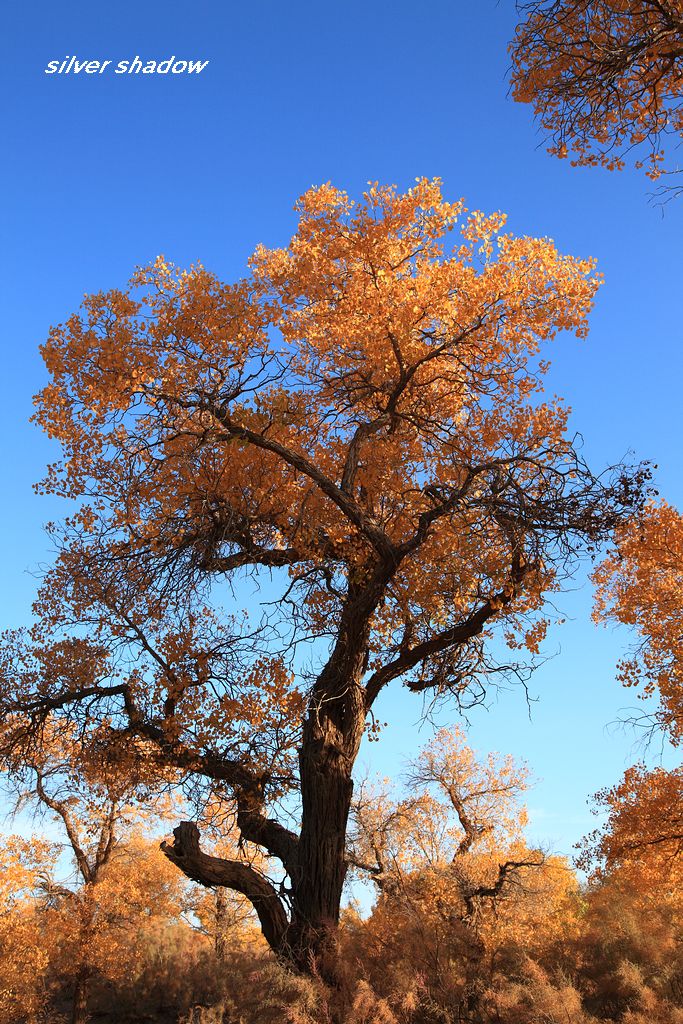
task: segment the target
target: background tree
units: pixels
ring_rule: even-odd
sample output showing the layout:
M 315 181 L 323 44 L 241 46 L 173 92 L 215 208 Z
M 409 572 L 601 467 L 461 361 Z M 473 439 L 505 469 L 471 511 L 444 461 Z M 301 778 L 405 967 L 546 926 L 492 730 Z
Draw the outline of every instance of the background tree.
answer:
M 639 641 L 631 654 L 619 663 L 619 678 L 626 687 L 640 687 L 643 698 L 659 697 L 659 707 L 650 720 L 654 726 L 664 729 L 673 744 L 679 744 L 683 729 L 683 518 L 677 510 L 664 502 L 649 506 L 642 515 L 621 527 L 616 536 L 616 544 L 594 574 L 597 591 L 595 617 L 597 621 L 616 622 L 634 628 Z
M 92 979 L 131 968 L 146 916 L 168 914 L 180 903 L 180 881 L 158 849 L 158 842 L 144 836 L 144 825 L 149 815 L 162 813 L 158 803 L 142 810 L 131 802 L 139 788 L 129 762 L 124 758 L 112 762 L 100 749 L 98 729 L 77 736 L 68 726 L 57 732 L 49 723 L 30 758 L 9 761 L 13 788 L 21 788 L 18 804 L 49 814 L 56 822 L 73 863 L 75 878 L 61 881 L 58 860 L 33 871 L 32 885 L 25 894 L 42 903 L 42 925 L 33 934 L 34 945 L 54 971 L 58 963 L 61 982 L 70 988 L 71 1021 L 80 1024 L 88 1019 L 88 995 Z M 22 727 L 15 719 L 4 723 L 5 742 Z
M 544 598 L 559 589 L 584 550 L 602 542 L 642 501 L 648 471 L 619 468 L 596 477 L 578 453 L 561 401 L 543 401 L 540 348 L 565 329 L 583 338 L 598 281 L 593 262 L 560 255 L 550 241 L 503 234 L 504 216 L 464 215 L 463 204 L 444 201 L 438 183 L 421 180 L 405 194 L 373 184 L 358 205 L 329 185 L 310 190 L 298 203 L 299 229 L 286 249 L 257 249 L 245 280 L 225 286 L 200 266 L 178 273 L 161 260 L 135 275 L 128 289 L 91 295 L 78 313 L 53 330 L 43 352 L 52 379 L 37 400 L 36 420 L 62 445 L 63 462 L 51 468 L 44 487 L 81 503 L 55 539 L 63 549 L 40 594 L 28 644 L 8 636 L 2 655 L 2 704 L 31 722 L 20 741 L 30 750 L 47 720 L 105 721 L 113 750 L 144 740 L 144 755 L 232 806 L 241 840 L 263 851 L 270 871 L 201 852 L 197 826 L 181 824 L 165 854 L 193 880 L 239 891 L 253 904 L 267 940 L 277 954 L 307 971 L 333 946 L 347 864 L 345 844 L 355 758 L 381 692 L 400 681 L 410 692 L 471 704 L 505 668 L 487 641 L 498 632 L 513 650 L 535 653 L 544 633 Z M 264 600 L 254 613 L 254 589 Z
M 663 172 L 664 148 L 669 136 L 675 145 L 683 134 L 683 6 L 679 0 L 537 0 L 519 5 L 522 17 L 511 46 L 513 96 L 519 101 L 532 103 L 541 128 L 553 139 L 550 152 L 563 158 L 571 154 L 573 164 L 621 169 L 630 150 L 644 154 L 635 166 L 646 165 L 648 176 L 656 180 Z
M 580 844 L 579 866 L 590 872 L 583 917 L 570 956 L 581 956 L 585 1005 L 601 1019 L 672 1021 L 683 1017 L 680 1006 L 683 993 L 683 961 L 682 956 L 683 886 L 682 771 L 636 765 L 628 769 L 619 783 L 596 794 L 596 810 L 607 814 L 603 825 Z
M 16 835 L 8 835 L 0 839 L 0 991 L 0 1011 L 2 1018 L 10 1024 L 21 1022 L 33 1023 L 43 1019 L 47 996 L 45 978 L 49 963 L 49 954 L 41 940 L 42 932 L 40 919 L 33 897 L 41 882 L 53 869 L 58 852 L 54 845 L 45 839 L 33 838 L 29 839 Z
M 403 799 L 392 798 L 389 792 L 362 790 L 354 804 L 350 859 L 357 869 L 371 879 L 380 890 L 400 891 L 409 875 L 431 869 L 449 874 L 453 889 L 459 889 L 463 920 L 475 918 L 478 901 L 503 897 L 513 883 L 521 865 L 511 861 L 498 863 L 499 852 L 523 846 L 523 832 L 527 819 L 520 798 L 527 786 L 527 770 L 515 764 L 512 758 L 492 754 L 484 761 L 478 761 L 460 729 L 441 729 L 408 766 L 405 777 L 411 794 Z
M 581 937 L 588 986 L 593 989 L 587 1003 L 598 1015 L 637 1020 L 677 1020 L 682 1011 L 676 1009 L 683 987 L 683 966 L 680 960 L 683 889 L 683 770 L 636 765 L 628 769 L 619 783 L 596 794 L 596 809 L 607 813 L 603 826 L 583 840 L 579 864 L 591 872 L 585 928 Z M 634 651 L 619 664 L 619 677 L 626 687 L 640 687 L 641 696 L 660 698 L 655 713 L 643 716 L 649 735 L 661 730 L 675 746 L 680 743 L 683 712 L 681 667 L 683 535 L 681 514 L 664 502 L 645 508 L 640 516 L 617 530 L 614 547 L 593 575 L 598 588 L 595 619 L 633 627 L 639 639 Z
M 681 741 L 683 722 L 683 519 L 678 511 L 664 502 L 648 506 L 639 517 L 618 529 L 615 546 L 593 575 L 598 588 L 595 616 L 598 621 L 617 622 L 634 628 L 639 640 L 635 648 L 619 665 L 619 677 L 626 687 L 640 687 L 641 697 L 660 699 L 655 713 L 643 717 L 649 733 L 661 729 L 676 747 Z M 628 769 L 618 786 L 598 793 L 598 804 L 609 812 L 604 829 L 593 836 L 593 854 L 608 872 L 626 863 L 628 872 L 636 872 L 640 861 L 642 870 L 658 879 L 660 885 L 668 885 L 667 878 L 680 890 L 683 861 L 683 770 L 635 766 Z
M 683 899 L 683 767 L 670 770 L 662 768 L 648 769 L 643 765 L 635 765 L 627 770 L 617 786 L 601 791 L 595 798 L 598 809 L 607 811 L 607 819 L 603 827 L 591 835 L 586 842 L 583 858 L 584 867 L 591 864 L 606 876 L 619 870 L 631 878 L 649 875 L 651 879 L 648 888 L 675 890 L 679 898 Z
M 57 843 L 9 836 L 0 849 L 4 894 L 0 924 L 0 1004 L 3 1022 L 18 1024 L 67 1019 L 83 1021 L 112 1011 L 117 1020 L 129 1019 L 120 1004 L 111 995 L 137 991 L 138 1000 L 159 985 L 164 949 L 173 948 L 176 959 L 172 972 L 180 979 L 189 972 L 189 942 L 182 942 L 185 933 L 193 934 L 182 917 L 186 897 L 181 877 L 159 850 L 158 842 L 138 833 L 121 839 L 106 864 L 100 867 L 96 880 L 86 883 L 68 871 Z M 207 992 L 212 986 L 211 976 L 206 979 Z M 173 985 L 165 978 L 167 991 Z M 209 959 L 204 967 L 209 975 Z M 25 877 L 19 878 L 19 865 Z
M 478 761 L 460 729 L 441 729 L 408 767 L 405 777 L 411 795 L 397 801 L 386 792 L 362 793 L 354 806 L 350 859 L 361 877 L 370 877 L 381 893 L 365 932 L 376 958 L 382 946 L 390 962 L 405 965 L 411 962 L 434 978 L 447 978 L 450 963 L 458 963 L 458 972 L 451 972 L 452 994 L 468 1019 L 476 1014 L 494 953 L 507 938 L 511 928 L 518 942 L 532 921 L 540 929 L 551 905 L 556 912 L 562 901 L 550 895 L 566 894 L 568 878 L 574 884 L 572 871 L 526 845 L 523 833 L 528 819 L 520 799 L 527 787 L 527 770 L 509 758 L 493 754 Z M 557 874 L 564 876 L 559 888 Z

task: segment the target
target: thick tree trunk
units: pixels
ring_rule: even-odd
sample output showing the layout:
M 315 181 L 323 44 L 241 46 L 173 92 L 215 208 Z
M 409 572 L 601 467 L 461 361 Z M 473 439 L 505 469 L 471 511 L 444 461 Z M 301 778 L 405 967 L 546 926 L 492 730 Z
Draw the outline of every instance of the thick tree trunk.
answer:
M 87 1024 L 89 1017 L 88 1008 L 89 975 L 87 970 L 81 969 L 76 977 L 73 992 L 73 1000 L 72 1007 L 71 1024 Z
M 319 972 L 329 983 L 336 984 L 335 957 L 335 937 L 347 867 L 345 849 L 346 833 L 353 792 L 352 772 L 362 738 L 365 721 L 364 691 L 359 683 L 364 670 L 365 646 L 357 645 L 352 663 L 342 666 L 346 670 L 324 673 L 319 680 L 320 701 L 312 704 L 304 724 L 299 761 L 302 808 L 302 822 L 299 841 L 297 877 L 293 881 L 292 921 L 288 933 L 288 941 L 295 964 L 300 970 Z
M 248 865 L 207 855 L 200 850 L 198 826 L 185 821 L 174 830 L 174 845 L 162 843 L 162 851 L 189 877 L 209 886 L 226 886 L 246 895 L 258 914 L 265 939 L 280 959 L 302 972 L 318 975 L 335 987 L 339 982 L 336 942 L 343 887 L 347 868 L 345 842 L 353 791 L 352 773 L 365 728 L 367 693 L 361 682 L 367 669 L 369 624 L 392 570 L 383 564 L 370 580 L 351 587 L 333 652 L 313 687 L 303 728 L 299 754 L 301 809 L 301 828 L 298 838 L 280 827 L 262 817 L 259 803 L 246 814 L 244 792 L 238 822 L 244 834 L 260 843 L 268 828 L 268 848 L 282 863 L 290 878 L 288 915 L 280 890 Z
M 339 919 L 342 892 L 346 873 L 345 838 L 353 788 L 349 760 L 333 743 L 318 740 L 313 744 L 304 744 L 301 756 L 301 773 L 303 813 L 299 852 L 299 875 L 294 886 L 293 916 L 288 938 L 297 964 L 301 969 L 310 971 L 327 952 Z

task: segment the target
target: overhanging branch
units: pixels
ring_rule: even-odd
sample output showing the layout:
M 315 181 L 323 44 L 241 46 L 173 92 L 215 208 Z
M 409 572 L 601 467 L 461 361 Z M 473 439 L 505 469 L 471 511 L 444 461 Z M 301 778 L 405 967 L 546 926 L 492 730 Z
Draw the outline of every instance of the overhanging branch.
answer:
M 199 847 L 200 835 L 197 825 L 192 822 L 181 822 L 173 832 L 174 844 L 162 843 L 161 849 L 165 856 L 189 878 L 207 887 L 224 887 L 240 893 L 246 897 L 252 905 L 259 919 L 264 936 L 272 949 L 277 952 L 282 951 L 289 922 L 280 898 L 271 883 L 253 868 L 243 862 L 225 859 L 203 853 Z

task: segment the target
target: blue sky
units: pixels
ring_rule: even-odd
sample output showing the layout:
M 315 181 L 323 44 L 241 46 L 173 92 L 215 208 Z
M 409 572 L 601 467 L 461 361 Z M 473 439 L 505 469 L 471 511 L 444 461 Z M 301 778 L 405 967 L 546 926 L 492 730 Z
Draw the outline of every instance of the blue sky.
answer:
M 681 223 L 683 199 L 662 211 L 647 201 L 651 185 L 641 174 L 575 168 L 547 156 L 528 109 L 507 96 L 507 46 L 516 18 L 512 0 L 364 3 L 176 2 L 5 5 L 0 69 L 3 79 L 2 245 L 2 425 L 5 498 L 0 507 L 3 583 L 0 612 L 3 627 L 27 621 L 35 581 L 29 572 L 50 557 L 41 524 L 64 513 L 58 502 L 35 496 L 31 488 L 55 450 L 29 421 L 32 395 L 46 379 L 37 348 L 50 326 L 74 310 L 85 292 L 124 284 L 133 268 L 160 253 L 183 265 L 198 259 L 225 279 L 239 276 L 256 243 L 283 244 L 294 229 L 293 202 L 307 186 L 329 180 L 357 195 L 369 179 L 409 186 L 416 176 L 441 176 L 449 198 L 465 197 L 470 207 L 508 212 L 510 231 L 552 237 L 563 252 L 596 256 L 605 278 L 587 342 L 564 337 L 555 344 L 549 387 L 568 401 L 594 467 L 621 459 L 629 450 L 658 463 L 659 490 L 672 502 L 681 504 Z M 629 640 L 627 633 L 595 629 L 590 622 L 591 589 L 580 581 L 559 605 L 570 621 L 550 637 L 551 660 L 534 677 L 531 721 L 521 692 L 507 694 L 470 718 L 474 745 L 524 756 L 540 781 L 530 800 L 533 833 L 564 853 L 592 824 L 585 798 L 611 782 L 638 756 L 633 733 L 609 727 L 635 699 L 614 682 L 614 664 Z M 429 733 L 418 729 L 419 701 L 392 692 L 379 713 L 393 724 L 362 756 L 376 771 L 390 775 Z M 48 62 L 70 55 L 97 60 L 209 59 L 202 75 L 44 75 Z

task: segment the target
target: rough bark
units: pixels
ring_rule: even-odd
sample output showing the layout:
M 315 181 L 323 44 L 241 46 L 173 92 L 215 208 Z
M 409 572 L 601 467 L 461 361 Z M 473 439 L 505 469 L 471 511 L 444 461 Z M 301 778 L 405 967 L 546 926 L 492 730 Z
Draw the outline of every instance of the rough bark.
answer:
M 73 994 L 71 1024 L 86 1024 L 89 1018 L 88 1007 L 88 1001 L 89 975 L 87 969 L 81 968 L 75 979 Z
M 327 953 L 339 920 L 342 892 L 347 869 L 345 842 L 353 791 L 352 773 L 362 738 L 366 718 L 365 691 L 362 682 L 366 669 L 370 621 L 395 567 L 393 560 L 382 560 L 367 580 L 350 584 L 335 646 L 315 685 L 304 724 L 299 758 L 302 817 L 298 855 L 298 869 L 293 882 L 292 918 L 289 937 L 295 963 L 304 969 L 311 969 L 313 959 L 320 965 L 329 960 Z
M 214 932 L 214 949 L 216 960 L 220 963 L 224 962 L 226 958 L 227 946 L 227 932 L 228 928 L 227 911 L 227 900 L 224 887 L 219 887 L 216 891 L 215 899 Z

